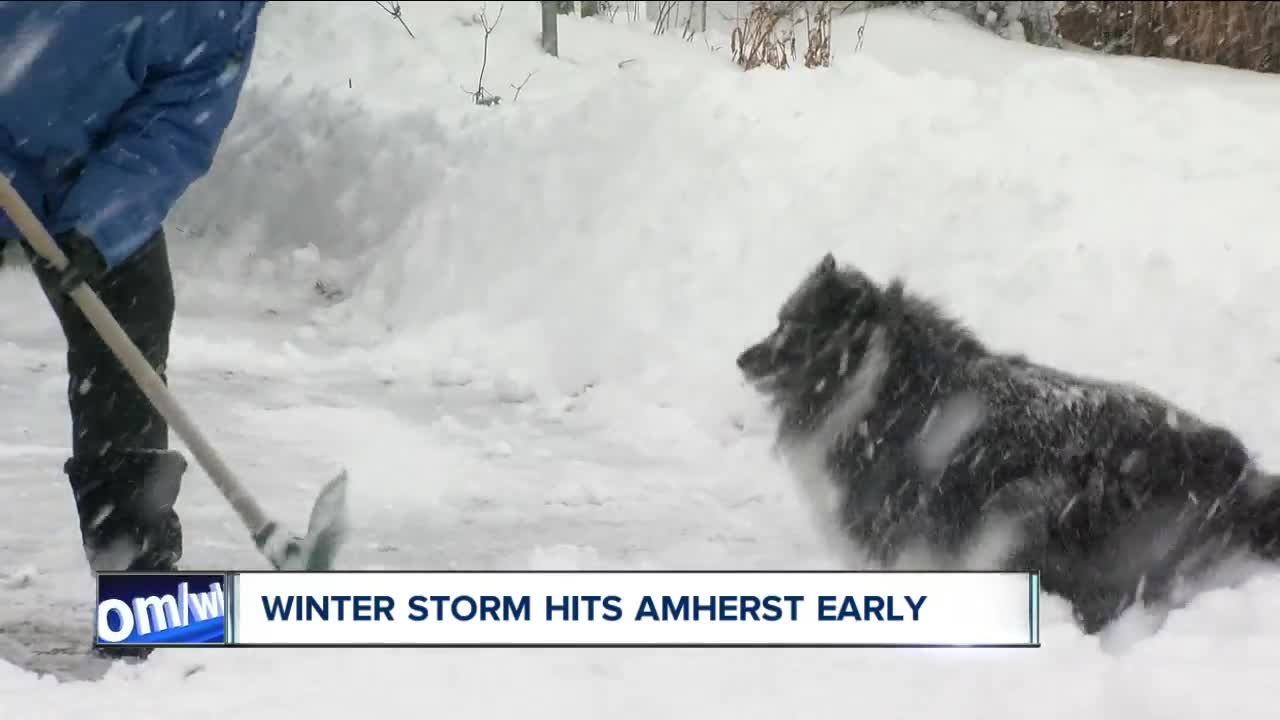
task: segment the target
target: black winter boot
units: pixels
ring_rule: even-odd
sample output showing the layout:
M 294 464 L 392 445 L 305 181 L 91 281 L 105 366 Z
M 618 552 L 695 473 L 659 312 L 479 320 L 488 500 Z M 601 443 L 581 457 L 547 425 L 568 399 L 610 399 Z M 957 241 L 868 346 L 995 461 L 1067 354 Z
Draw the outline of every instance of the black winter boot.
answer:
M 175 451 L 161 450 L 133 450 L 108 453 L 88 460 L 73 458 L 66 466 L 77 508 L 86 556 L 92 571 L 174 571 L 182 554 L 182 533 L 180 521 L 174 509 L 187 463 L 184 457 Z
M 92 571 L 175 571 L 182 554 L 182 530 L 180 521 L 174 509 L 187 463 L 180 453 L 162 450 L 137 450 L 109 453 L 89 460 L 74 458 L 65 465 L 74 494 L 86 557 Z M 98 647 L 94 653 L 107 658 L 146 659 L 153 649 L 138 647 Z

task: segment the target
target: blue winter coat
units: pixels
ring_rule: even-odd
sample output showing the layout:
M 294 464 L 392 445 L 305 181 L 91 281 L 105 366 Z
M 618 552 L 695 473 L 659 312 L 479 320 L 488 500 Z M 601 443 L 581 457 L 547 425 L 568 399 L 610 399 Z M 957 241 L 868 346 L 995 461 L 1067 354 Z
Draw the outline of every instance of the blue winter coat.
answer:
M 192 182 L 207 173 L 223 133 L 233 115 L 250 62 L 262 2 L 119 2 L 96 0 L 85 2 L 0 2 L 0 168 L 53 235 L 75 228 L 94 241 L 110 268 L 118 266 L 151 237 Z M 22 237 L 9 219 L 0 212 L 0 239 Z

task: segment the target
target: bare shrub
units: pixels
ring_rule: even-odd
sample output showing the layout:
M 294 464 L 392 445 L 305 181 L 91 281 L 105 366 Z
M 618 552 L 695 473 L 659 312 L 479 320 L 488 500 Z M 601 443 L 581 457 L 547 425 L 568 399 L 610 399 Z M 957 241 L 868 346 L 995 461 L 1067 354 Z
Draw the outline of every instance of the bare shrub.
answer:
M 765 64 L 778 69 L 786 69 L 795 58 L 794 13 L 802 3 L 795 0 L 757 2 L 745 18 L 739 16 L 731 35 L 731 51 L 734 62 L 747 71 Z
M 809 4 L 805 3 L 805 19 L 808 43 L 805 55 L 805 66 L 809 68 L 820 67 L 829 67 L 831 62 L 831 24 L 832 20 L 829 2 L 824 1 L 814 4 L 817 6 L 811 8 Z
M 483 39 L 482 60 L 475 90 L 470 90 L 464 87 L 463 91 L 473 98 L 475 104 L 483 106 L 495 106 L 501 103 L 502 97 L 492 93 L 484 87 L 484 77 L 487 66 L 488 58 L 489 38 L 496 28 L 501 19 L 505 5 L 500 3 L 497 15 L 491 22 L 487 12 L 487 4 L 482 3 L 481 9 L 477 15 L 477 20 L 483 31 Z M 533 74 L 531 71 L 519 85 L 510 85 L 515 91 L 516 99 L 523 88 Z
M 951 10 L 1002 36 L 1050 47 L 1063 47 L 1063 42 L 1109 54 L 1168 58 L 1280 74 L 1280 2 L 1253 0 L 1218 2 L 1195 0 L 1054 0 L 1038 2 L 1012 0 L 931 0 L 926 3 L 907 0 L 837 0 L 833 9 L 838 15 L 892 5 L 913 7 L 931 13 L 936 10 Z
M 1280 72 L 1280 2 L 1245 1 L 1211 2 L 1184 0 L 1176 2 L 1111 0 L 1106 2 L 1070 1 L 1062 2 L 1056 14 L 1057 31 L 1061 38 L 1077 45 L 1112 54 L 1168 58 L 1273 73 Z
M 678 19 L 680 0 L 662 0 L 658 5 L 657 14 L 653 31 L 654 35 L 662 35 Z
M 653 35 L 663 35 L 668 29 L 680 28 L 682 37 L 685 41 L 692 41 L 699 32 L 705 32 L 707 28 L 707 2 L 692 2 L 688 0 L 661 0 L 653 4 L 652 17 L 654 24 Z M 688 14 L 682 17 L 681 8 L 682 4 L 688 6 Z
M 1251 1 L 1221 2 L 1184 1 L 1180 2 L 1133 2 L 1132 54 L 1143 56 L 1156 56 L 1268 72 L 1280 72 L 1280 3 Z
M 596 14 L 602 16 L 607 16 L 609 22 L 613 23 L 617 15 L 622 8 L 619 3 L 608 0 L 600 0 L 595 3 L 596 7 Z

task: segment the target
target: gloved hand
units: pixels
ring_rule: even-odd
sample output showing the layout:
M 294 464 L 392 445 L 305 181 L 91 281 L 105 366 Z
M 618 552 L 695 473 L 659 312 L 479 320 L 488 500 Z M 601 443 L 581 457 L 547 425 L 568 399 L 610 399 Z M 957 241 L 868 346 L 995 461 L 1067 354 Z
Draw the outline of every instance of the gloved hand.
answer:
M 37 261 L 41 267 L 42 271 L 57 278 L 56 286 L 62 294 L 68 293 L 83 283 L 95 281 L 107 272 L 107 264 L 91 239 L 74 230 L 59 234 L 55 239 L 69 261 L 68 266 L 60 273 L 42 256 L 37 256 Z

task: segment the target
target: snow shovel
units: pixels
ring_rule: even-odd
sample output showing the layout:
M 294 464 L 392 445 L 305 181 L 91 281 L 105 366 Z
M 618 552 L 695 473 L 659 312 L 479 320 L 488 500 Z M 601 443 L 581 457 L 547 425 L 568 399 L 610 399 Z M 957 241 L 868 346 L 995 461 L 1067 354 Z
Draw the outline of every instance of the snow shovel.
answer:
M 166 385 L 91 288 L 82 283 L 68 294 L 150 401 L 184 441 L 218 489 L 239 515 L 259 549 L 276 570 L 315 571 L 330 570 L 346 533 L 346 496 L 347 473 L 344 469 L 322 489 L 311 512 L 307 534 L 303 538 L 284 531 L 277 521 L 267 516 L 178 403 Z M 10 217 L 34 249 L 60 272 L 67 267 L 69 260 L 4 175 L 0 173 L 0 209 Z

